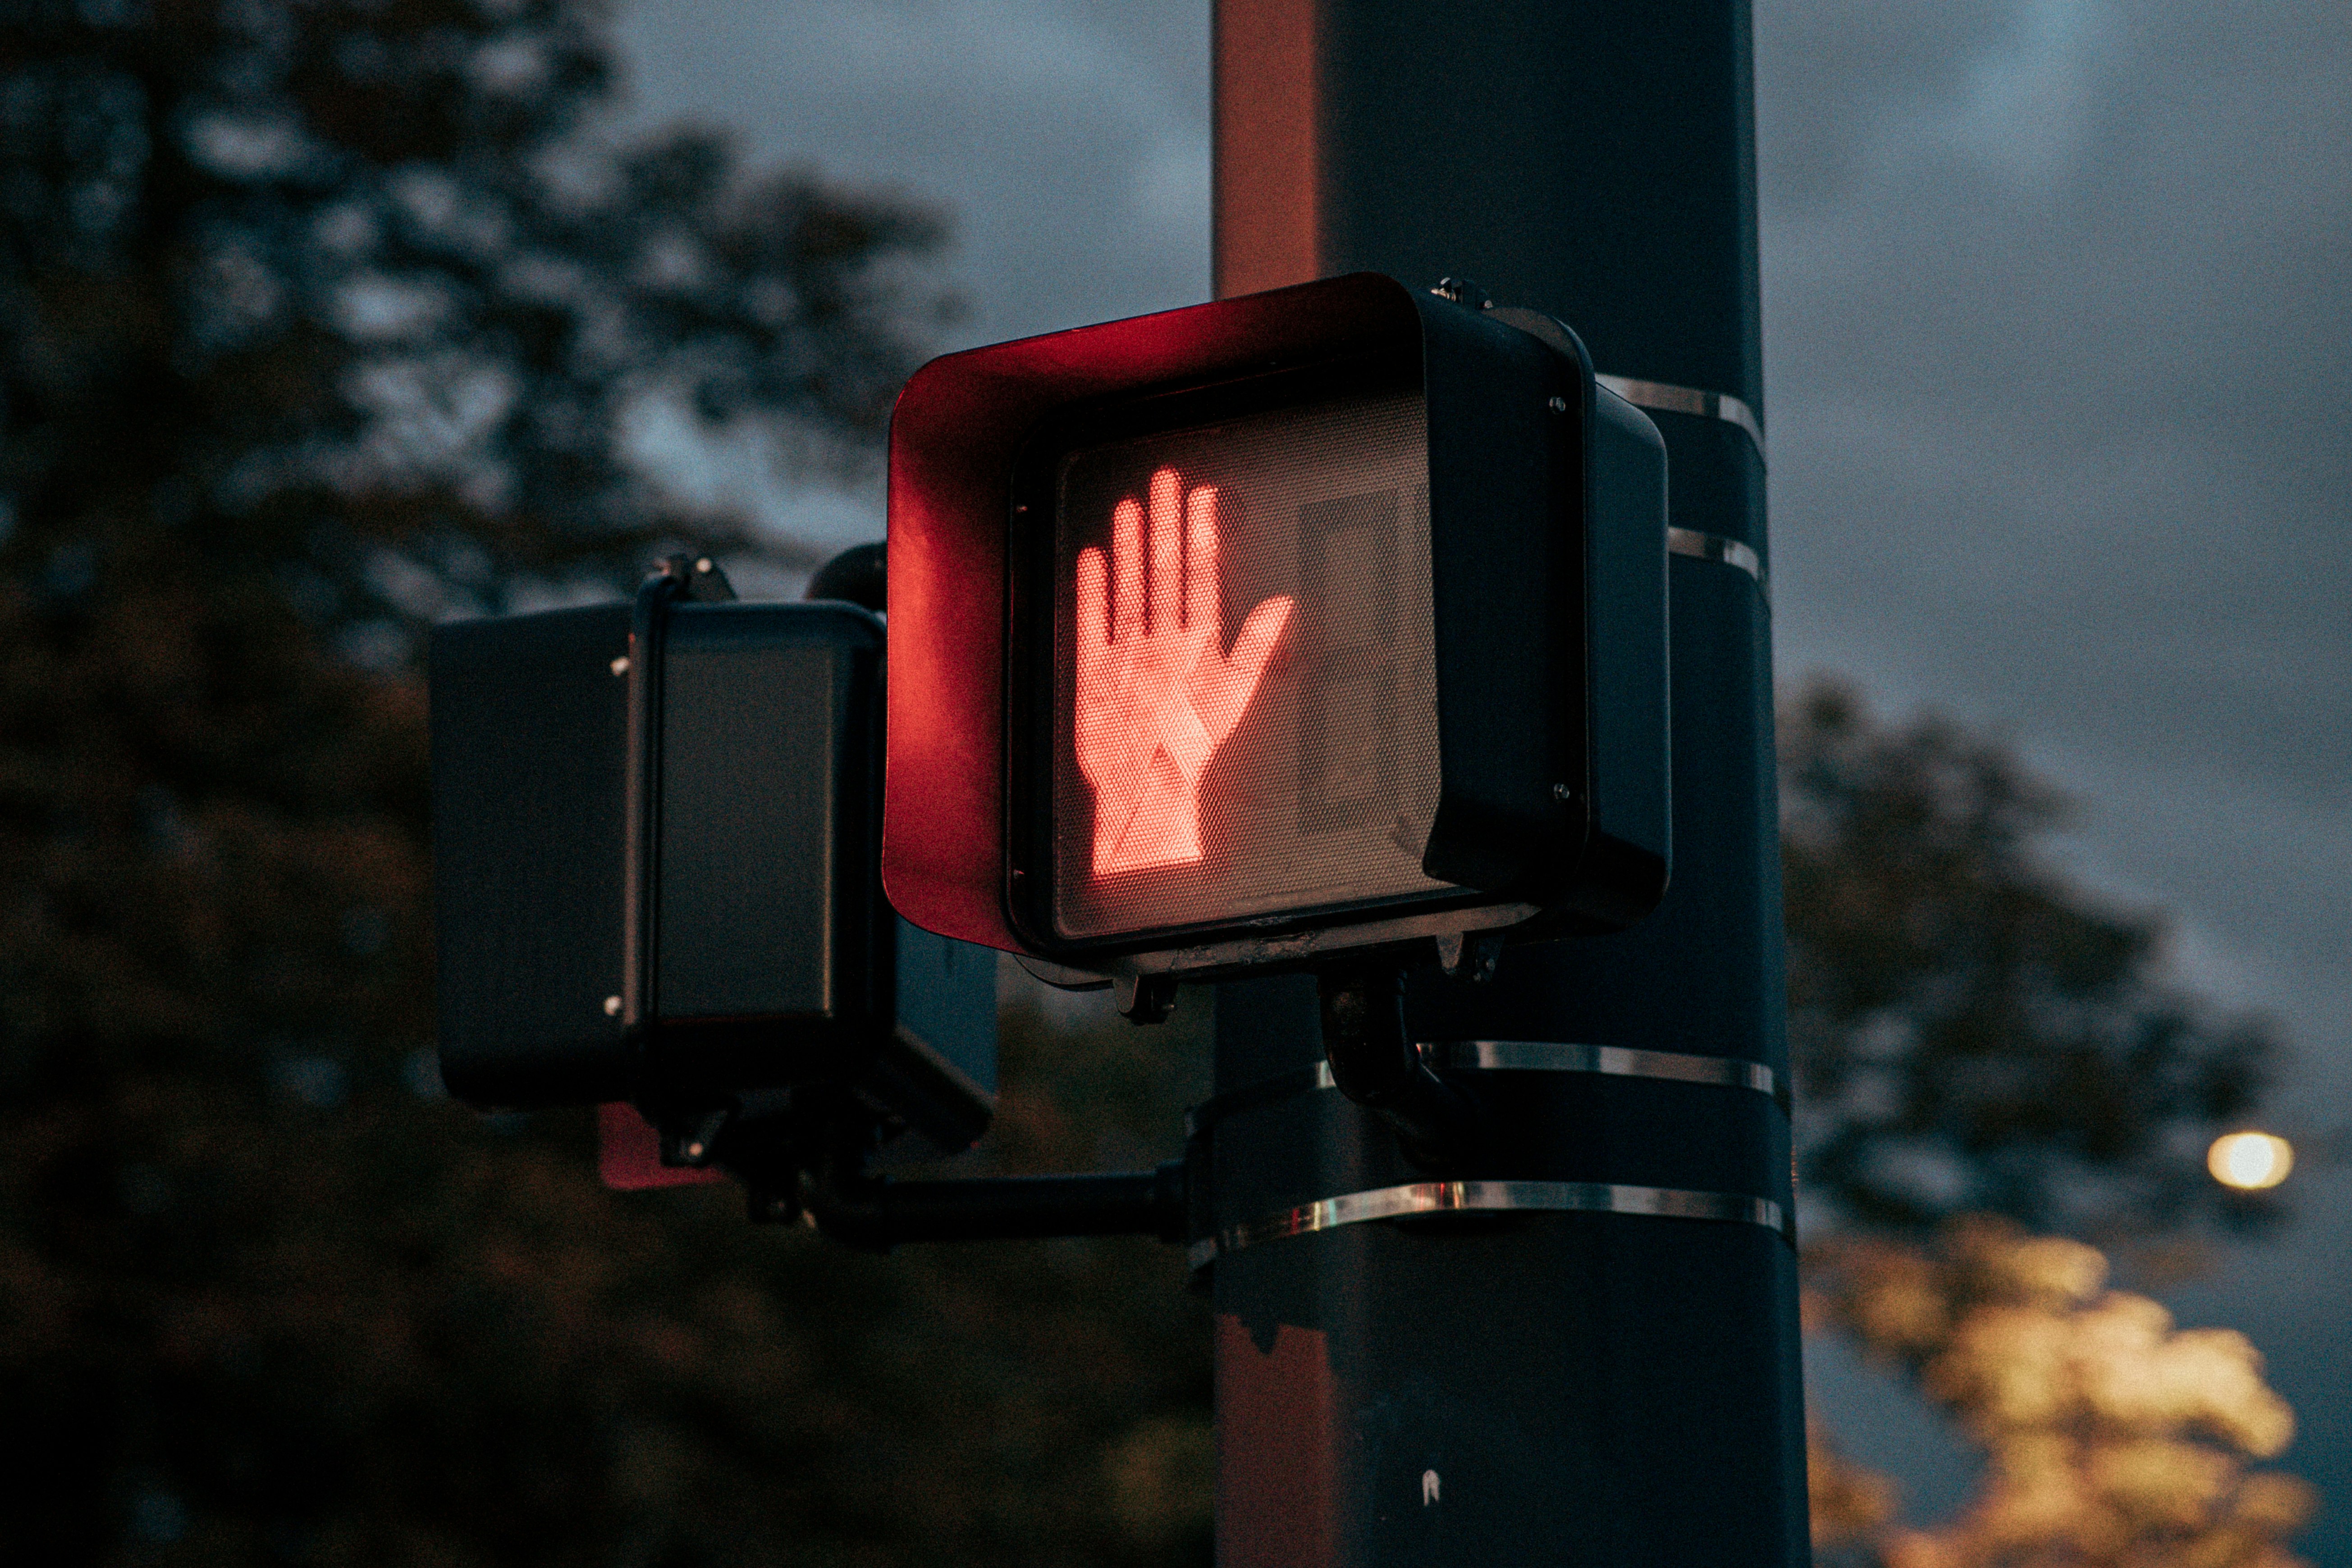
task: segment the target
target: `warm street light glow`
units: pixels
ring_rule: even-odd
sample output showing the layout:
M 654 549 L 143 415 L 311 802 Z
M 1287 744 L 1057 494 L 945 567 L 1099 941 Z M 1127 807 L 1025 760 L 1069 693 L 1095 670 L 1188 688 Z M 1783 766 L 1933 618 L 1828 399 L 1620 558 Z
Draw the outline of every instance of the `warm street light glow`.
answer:
M 2209 1172 L 2222 1184 L 2240 1190 L 2267 1189 L 2282 1184 L 2293 1167 L 2294 1153 L 2291 1144 L 2283 1138 L 2263 1132 L 2244 1131 L 2220 1136 L 2211 1145 L 2208 1156 Z

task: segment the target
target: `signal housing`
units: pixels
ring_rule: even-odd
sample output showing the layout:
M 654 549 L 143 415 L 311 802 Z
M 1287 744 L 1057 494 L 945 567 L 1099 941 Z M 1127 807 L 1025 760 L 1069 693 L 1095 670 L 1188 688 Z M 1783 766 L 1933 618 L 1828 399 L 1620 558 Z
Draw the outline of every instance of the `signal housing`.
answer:
M 889 606 L 893 642 L 882 868 L 894 903 L 917 924 L 1083 974 L 1224 974 L 1296 963 L 1338 949 L 1516 927 L 1523 936 L 1612 929 L 1641 918 L 1663 894 L 1667 865 L 1664 451 L 1648 419 L 1599 386 L 1574 335 L 1540 318 L 1478 310 L 1366 273 L 946 356 L 919 370 L 900 396 L 891 430 Z M 1053 665 L 1071 629 L 1066 575 L 1055 552 L 1055 480 L 1118 440 L 1213 452 L 1214 434 L 1269 410 L 1307 411 L 1372 389 L 1417 394 L 1425 434 L 1429 676 L 1435 713 L 1434 804 L 1419 852 L 1424 885 L 1403 891 L 1074 934 L 1041 888 L 1060 874 L 1051 769 Z M 1235 649 L 1250 603 L 1224 605 L 1219 643 Z M 1254 801 L 1279 786 L 1263 773 L 1248 780 Z M 1208 876 L 1221 851 L 1206 840 L 1196 853 Z M 1265 691 L 1287 678 L 1276 656 Z
M 993 1108 L 994 962 L 894 918 L 876 876 L 883 628 L 877 616 L 848 603 L 668 602 L 658 577 L 635 605 L 614 605 L 448 624 L 434 633 L 430 676 L 440 1060 L 451 1093 L 481 1107 L 516 1108 L 631 1101 L 657 1121 L 728 1108 L 761 1092 L 824 1084 L 864 1102 L 885 1132 L 908 1128 L 940 1150 L 962 1149 L 981 1134 Z

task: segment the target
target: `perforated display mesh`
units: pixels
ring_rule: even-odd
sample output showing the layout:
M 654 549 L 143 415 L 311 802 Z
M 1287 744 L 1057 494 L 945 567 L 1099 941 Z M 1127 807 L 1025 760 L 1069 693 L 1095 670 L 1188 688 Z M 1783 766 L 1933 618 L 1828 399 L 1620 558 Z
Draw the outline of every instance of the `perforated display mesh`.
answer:
M 1431 630 L 1426 461 L 1422 398 L 1417 394 L 1339 400 L 1082 449 L 1064 459 L 1057 482 L 1053 914 L 1058 934 L 1076 939 L 1254 917 L 1445 888 L 1419 868 L 1440 788 Z

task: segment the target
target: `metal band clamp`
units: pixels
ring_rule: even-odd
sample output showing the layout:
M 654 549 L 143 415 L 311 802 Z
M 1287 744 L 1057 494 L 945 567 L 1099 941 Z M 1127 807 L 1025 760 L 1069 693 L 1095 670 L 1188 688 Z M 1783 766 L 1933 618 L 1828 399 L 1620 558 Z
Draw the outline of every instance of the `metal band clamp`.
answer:
M 1751 406 L 1735 395 L 1664 384 L 1596 373 L 1595 381 L 1627 402 L 1644 408 L 1719 419 L 1746 431 L 1756 447 L 1760 461 L 1765 458 L 1765 440 L 1760 420 Z
M 1746 1059 L 1576 1043 L 1488 1040 L 1425 1044 L 1422 1049 L 1444 1066 L 1459 1069 L 1591 1073 L 1745 1088 L 1772 1098 L 1785 1111 L 1790 1108 L 1788 1084 L 1769 1068 Z M 1233 1113 L 1300 1095 L 1336 1088 L 1328 1062 L 1320 1061 L 1223 1094 L 1187 1112 L 1187 1133 L 1198 1133 Z
M 1667 530 L 1669 552 L 1729 565 L 1747 573 L 1769 596 L 1769 587 L 1759 552 L 1746 543 L 1717 535 L 1672 526 Z
M 1362 1222 L 1447 1213 L 1585 1212 L 1754 1224 L 1770 1229 L 1793 1244 L 1792 1227 L 1782 1206 L 1774 1201 L 1739 1194 L 1618 1184 L 1536 1181 L 1460 1181 L 1409 1184 L 1327 1198 L 1224 1229 L 1215 1237 L 1192 1243 L 1187 1259 L 1197 1269 L 1221 1255 L 1263 1242 Z
M 1767 1066 L 1744 1059 L 1594 1045 L 1538 1041 L 1478 1040 L 1424 1047 L 1453 1068 L 1487 1070 L 1581 1072 L 1743 1088 L 1762 1093 L 1788 1110 L 1790 1099 L 1785 1083 Z

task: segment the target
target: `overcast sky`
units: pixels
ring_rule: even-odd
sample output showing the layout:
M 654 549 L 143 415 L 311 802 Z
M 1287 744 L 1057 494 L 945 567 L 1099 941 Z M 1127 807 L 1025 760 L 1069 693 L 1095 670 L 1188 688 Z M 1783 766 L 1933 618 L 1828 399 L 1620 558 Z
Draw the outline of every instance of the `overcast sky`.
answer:
M 1896 712 L 1927 707 L 1994 726 L 2083 803 L 2065 857 L 2095 887 L 2172 914 L 2181 972 L 2208 995 L 2274 1012 L 2299 1054 L 2273 1120 L 2307 1140 L 2352 1116 L 2352 443 L 2343 372 L 2352 362 L 2352 24 L 2340 0 L 2240 6 L 2102 0 L 1756 0 L 1775 630 L 1781 674 L 1837 670 Z M 943 204 L 959 236 L 949 270 L 973 310 L 946 348 L 1200 301 L 1209 289 L 1207 0 L 624 0 L 620 16 L 639 121 L 693 120 L 734 128 L 751 153 Z M 2231 1255 L 2216 1279 L 2172 1297 L 2184 1315 L 2248 1330 L 2305 1424 L 2291 1462 L 2332 1495 L 2307 1553 L 2352 1565 L 2352 1176 L 2339 1167 L 2296 1179 L 2302 1222 L 2283 1243 Z M 879 493 L 770 498 L 799 528 L 842 541 L 879 533 Z M 1840 1373 L 1839 1399 L 1869 1394 Z

